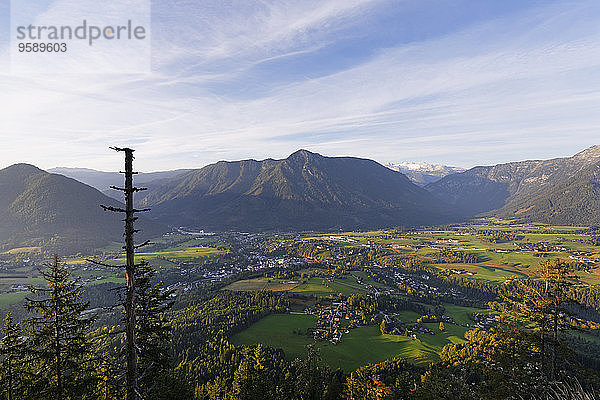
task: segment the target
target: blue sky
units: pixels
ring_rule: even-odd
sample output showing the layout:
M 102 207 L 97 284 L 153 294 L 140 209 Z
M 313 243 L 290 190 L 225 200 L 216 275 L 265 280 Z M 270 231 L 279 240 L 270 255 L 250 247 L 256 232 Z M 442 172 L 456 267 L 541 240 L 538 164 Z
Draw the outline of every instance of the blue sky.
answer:
M 465 167 L 534 158 L 551 158 L 571 155 L 600 141 L 600 3 L 596 0 L 569 1 L 425 0 L 261 0 L 164 0 L 152 2 L 152 74 L 80 74 L 11 75 L 8 70 L 10 4 L 0 0 L 0 133 L 4 142 L 0 149 L 0 168 L 16 162 L 29 162 L 44 168 L 67 166 L 112 170 L 120 168 L 120 157 L 107 149 L 111 144 L 136 147 L 138 168 L 143 171 L 202 166 L 220 160 L 283 158 L 301 147 L 330 156 L 347 155 L 371 158 L 381 162 L 424 161 Z M 39 2 L 43 13 L 66 9 L 65 0 Z

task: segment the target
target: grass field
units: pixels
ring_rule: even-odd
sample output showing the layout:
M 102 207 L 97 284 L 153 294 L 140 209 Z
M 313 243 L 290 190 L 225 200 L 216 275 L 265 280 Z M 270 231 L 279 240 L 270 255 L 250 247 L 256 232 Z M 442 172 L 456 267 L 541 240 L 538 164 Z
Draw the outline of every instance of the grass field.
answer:
M 284 281 L 280 279 L 266 278 L 255 278 L 257 279 L 243 280 L 237 281 L 231 284 L 224 288 L 224 290 L 241 291 L 257 291 L 261 290 L 280 291 L 288 291 L 293 289 L 299 285 L 299 282 L 292 283 L 289 281 Z
M 300 285 L 296 287 L 289 292 L 293 293 L 297 293 L 305 295 L 310 295 L 319 297 L 323 297 L 328 296 L 334 293 L 330 283 L 326 279 L 322 278 L 311 278 Z
M 233 336 L 230 340 L 233 344 L 239 345 L 246 344 L 256 344 L 260 343 L 269 346 L 277 348 L 283 348 L 288 358 L 292 359 L 305 356 L 306 351 L 305 346 L 313 342 L 312 336 L 294 334 L 294 330 L 304 332 L 308 329 L 313 329 L 317 318 L 312 315 L 282 314 L 276 314 L 267 316 L 254 324 L 247 329 Z
M 32 273 L 33 274 L 22 277 L 3 274 L 0 274 L 0 287 L 6 288 L 12 285 L 39 285 L 44 283 L 44 280 L 36 274 Z
M 328 279 L 314 277 L 309 279 L 301 284 L 289 291 L 292 293 L 296 293 L 305 295 L 309 295 L 317 297 L 326 297 L 330 295 L 335 295 L 340 293 L 346 296 L 357 293 L 366 293 L 365 289 L 357 283 L 356 278 L 350 276 L 345 278 L 336 278 L 333 282 L 326 280 Z
M 468 328 L 463 327 L 452 324 L 445 324 L 445 329 L 442 333 L 439 329 L 439 323 L 425 323 L 424 325 L 436 334 L 433 335 L 429 334 L 417 334 L 417 337 L 424 342 L 428 344 L 432 349 L 436 350 L 436 354 L 439 356 L 443 347 L 449 343 L 455 343 L 455 344 L 464 342 L 464 335 Z
M 20 292 L 16 293 L 10 293 L 0 294 L 0 309 L 4 309 L 4 308 L 22 301 L 29 292 Z
M 395 357 L 399 357 L 419 365 L 426 365 L 439 359 L 439 346 L 432 345 L 427 342 L 430 338 L 422 338 L 413 339 L 405 336 L 389 335 L 381 335 L 378 327 L 368 326 L 353 329 L 350 333 L 344 336 L 338 345 L 334 345 L 328 342 L 319 343 L 322 359 L 332 368 L 338 368 L 349 371 L 367 364 L 380 362 Z
M 445 314 L 453 318 L 456 323 L 464 325 L 470 325 L 474 323 L 469 316 L 474 313 L 488 313 L 491 311 L 489 310 L 470 307 L 466 307 L 450 304 L 444 303 L 443 305 L 445 309 Z
M 435 264 L 434 266 L 439 269 L 448 270 L 454 269 L 457 270 L 462 270 L 473 273 L 473 275 L 461 274 L 461 276 L 469 278 L 478 279 L 495 282 L 503 282 L 507 279 L 511 278 L 526 277 L 527 275 L 514 267 L 490 265 L 481 263 L 479 264 L 468 264 L 454 263 L 452 264 Z
M 576 274 L 579 280 L 587 284 L 592 285 L 600 285 L 600 274 L 596 271 L 593 273 L 589 273 L 581 271 L 578 271 Z
M 151 266 L 158 267 L 174 267 L 178 262 L 190 261 L 205 257 L 213 256 L 217 256 L 225 252 L 212 247 L 184 247 L 186 248 L 152 252 L 140 252 L 136 253 L 136 262 L 143 260 L 147 261 Z M 109 261 L 110 263 L 115 264 L 124 263 L 126 258 L 120 257 Z
M 114 277 L 112 278 L 108 277 L 110 278 L 105 278 L 97 280 L 92 281 L 86 284 L 86 286 L 91 286 L 100 284 L 104 283 L 108 283 L 125 284 L 125 278 L 120 278 Z
M 416 322 L 416 321 L 420 316 L 419 314 L 413 311 L 402 311 L 396 314 L 395 314 L 401 321 L 407 324 Z
M 37 253 L 41 253 L 41 247 L 22 247 L 20 248 L 14 248 L 9 250 L 4 253 L 13 255 L 18 254 Z
M 350 333 L 343 336 L 342 341 L 335 346 L 329 342 L 316 342 L 323 360 L 332 368 L 338 368 L 348 371 L 370 363 L 380 362 L 393 357 L 402 357 L 418 365 L 425 365 L 439 359 L 439 354 L 444 345 L 461 341 L 466 329 L 452 324 L 446 324 L 446 332 L 440 332 L 438 328 L 439 324 L 427 324 L 436 334 L 419 334 L 417 339 L 394 335 L 381 335 L 378 326 L 371 326 L 355 328 Z M 289 359 L 306 356 L 306 345 L 315 343 L 311 335 L 299 335 L 293 331 L 306 332 L 314 327 L 315 317 L 311 315 L 276 314 L 265 317 L 245 330 L 233 336 L 231 342 L 238 345 L 262 344 L 277 348 L 282 348 Z
M 350 276 L 340 278 L 335 278 L 331 284 L 333 290 L 337 293 L 341 293 L 346 296 L 354 294 L 362 293 L 362 294 L 366 293 L 366 289 L 362 285 L 358 284 L 356 277 Z
M 470 307 L 465 307 L 446 303 L 442 303 L 445 309 L 445 315 L 450 316 L 458 325 L 470 325 L 474 323 L 469 317 L 474 313 L 487 313 L 491 311 L 489 310 Z M 421 315 L 413 311 L 402 311 L 394 315 L 406 324 L 414 323 Z M 438 324 L 434 324 L 437 330 Z M 448 325 L 452 327 L 452 324 Z

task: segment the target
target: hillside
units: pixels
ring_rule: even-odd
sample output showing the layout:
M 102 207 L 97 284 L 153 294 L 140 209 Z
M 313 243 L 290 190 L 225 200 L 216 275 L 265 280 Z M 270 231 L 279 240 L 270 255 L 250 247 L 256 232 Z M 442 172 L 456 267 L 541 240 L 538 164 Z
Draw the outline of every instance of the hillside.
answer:
M 571 157 L 546 160 L 533 160 L 488 166 L 479 166 L 461 173 L 449 175 L 434 183 L 426 186 L 426 189 L 439 198 L 443 199 L 460 210 L 466 217 L 488 212 L 505 217 L 526 217 L 531 221 L 545 221 L 552 220 L 557 223 L 574 224 L 581 224 L 576 215 L 568 212 L 566 206 L 558 210 L 553 208 L 559 204 L 566 205 L 570 202 L 567 190 L 568 185 L 589 186 L 589 170 L 600 163 L 600 146 L 594 146 Z M 597 201 L 592 190 L 586 190 L 578 201 L 594 205 Z M 551 198 L 555 198 L 550 207 Z M 543 212 L 547 206 L 551 208 Z M 553 215 L 549 220 L 547 215 Z
M 512 201 L 495 214 L 501 217 L 508 218 L 516 218 L 528 222 L 540 222 L 555 225 L 566 225 L 600 226 L 600 163 L 596 163 L 553 187 L 548 187 L 532 198 L 520 199 Z
M 453 214 L 425 190 L 413 184 L 405 175 L 391 170 L 371 160 L 346 157 L 326 157 L 301 149 L 282 161 L 269 159 L 262 161 L 249 160 L 234 162 L 219 162 L 172 179 L 166 184 L 149 192 L 141 201 L 141 206 L 152 206 L 152 217 L 166 223 L 216 230 L 319 229 L 341 228 L 346 229 L 442 223 L 453 220 Z
M 48 172 L 63 175 L 67 177 L 72 178 L 95 188 L 99 190 L 106 195 L 120 200 L 122 197 L 122 193 L 114 190 L 108 189 L 112 186 L 122 186 L 123 180 L 123 175 L 117 172 L 111 172 L 101 171 L 85 168 L 77 168 L 57 167 L 48 170 Z M 140 173 L 136 175 L 135 180 L 138 185 L 142 185 L 148 187 L 154 187 L 159 185 L 166 180 L 187 172 L 192 171 L 189 169 L 177 169 L 179 170 L 153 172 L 147 173 Z
M 41 246 L 47 249 L 80 251 L 104 246 L 112 241 L 121 241 L 123 226 L 122 217 L 113 213 L 102 211 L 100 204 L 119 206 L 119 202 L 104 195 L 97 190 L 73 179 L 55 174 L 50 174 L 29 164 L 17 164 L 0 170 L 0 246 L 4 249 L 27 246 Z M 162 233 L 157 224 L 141 218 L 140 227 L 147 236 Z

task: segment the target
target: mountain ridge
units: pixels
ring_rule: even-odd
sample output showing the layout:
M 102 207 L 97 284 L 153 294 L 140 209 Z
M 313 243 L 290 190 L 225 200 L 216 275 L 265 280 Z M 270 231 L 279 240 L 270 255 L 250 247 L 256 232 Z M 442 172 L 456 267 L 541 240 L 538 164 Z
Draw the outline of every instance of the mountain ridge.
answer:
M 55 167 L 47 170 L 47 172 L 63 175 L 77 180 L 87 185 L 92 186 L 108 196 L 116 199 L 122 201 L 122 193 L 109 189 L 112 186 L 122 186 L 123 182 L 123 175 L 117 172 L 113 172 L 101 171 L 88 168 Z M 158 186 L 165 180 L 186 172 L 192 171 L 189 169 L 175 169 L 177 170 L 159 171 L 145 173 L 141 172 L 136 175 L 135 180 L 137 184 L 149 187 Z
M 6 248 L 34 246 L 42 246 L 48 249 L 66 249 L 77 251 L 102 247 L 112 241 L 117 241 L 121 239 L 123 229 L 122 216 L 102 211 L 100 204 L 119 207 L 121 203 L 100 193 L 97 189 L 62 175 L 49 173 L 29 164 L 16 164 L 0 170 L 0 247 Z M 141 217 L 140 227 L 150 236 L 163 232 L 157 224 Z
M 596 145 L 582 151 L 570 157 L 555 158 L 547 160 L 530 160 L 486 166 L 478 166 L 461 173 L 449 175 L 436 182 L 424 187 L 439 198 L 444 198 L 450 204 L 460 209 L 463 215 L 472 216 L 484 213 L 502 216 L 506 218 L 526 218 L 530 220 L 548 221 L 547 217 L 536 217 L 535 212 L 527 213 L 524 209 L 537 210 L 543 209 L 537 202 L 545 202 L 552 192 L 553 198 L 558 199 L 556 190 L 571 180 L 587 179 L 584 171 L 600 163 L 600 146 Z M 575 218 L 561 212 L 562 218 L 552 218 L 553 221 L 571 224 L 576 223 Z M 591 197 L 588 201 L 595 200 Z
M 151 191 L 140 201 L 140 205 L 153 207 L 153 217 L 163 221 L 186 222 L 178 215 L 177 210 L 184 214 L 191 223 L 210 229 L 316 229 L 373 227 L 379 224 L 386 226 L 425 223 L 433 223 L 438 216 L 440 221 L 452 221 L 452 212 L 431 196 L 423 189 L 413 184 L 405 175 L 388 169 L 372 160 L 349 157 L 327 157 L 305 150 L 298 150 L 285 159 L 280 160 L 268 159 L 263 160 L 221 161 L 172 179 L 166 184 Z M 204 216 L 198 213 L 201 209 L 205 210 Z

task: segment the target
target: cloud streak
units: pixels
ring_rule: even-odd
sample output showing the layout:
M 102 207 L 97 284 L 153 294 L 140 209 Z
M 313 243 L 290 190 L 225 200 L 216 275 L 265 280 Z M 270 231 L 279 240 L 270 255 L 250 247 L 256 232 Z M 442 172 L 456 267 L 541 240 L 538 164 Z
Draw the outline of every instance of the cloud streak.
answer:
M 110 145 L 134 145 L 138 151 L 138 166 L 143 170 L 201 166 L 222 159 L 283 157 L 301 147 L 333 155 L 355 155 L 386 161 L 425 160 L 468 166 L 520 159 L 569 155 L 595 143 L 600 122 L 600 36 L 596 24 L 600 11 L 598 2 L 559 3 L 498 18 L 490 19 L 424 40 L 400 38 L 396 46 L 357 46 L 345 57 L 349 45 L 363 41 L 377 25 L 377 16 L 404 7 L 404 3 L 373 0 L 292 2 L 234 1 L 228 6 L 218 1 L 153 3 L 153 47 L 154 73 L 146 75 L 84 76 L 0 76 L 1 132 L 7 143 L 0 151 L 4 164 L 27 160 L 48 168 L 57 165 L 118 169 L 120 160 L 105 149 Z M 290 71 L 297 65 L 306 65 L 306 76 Z

